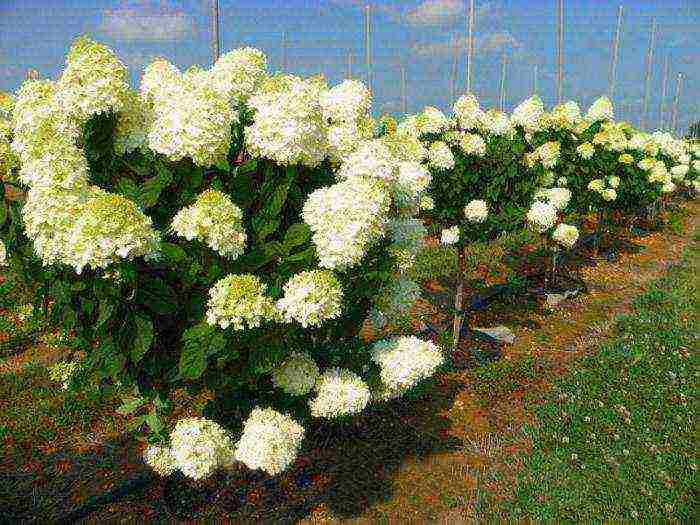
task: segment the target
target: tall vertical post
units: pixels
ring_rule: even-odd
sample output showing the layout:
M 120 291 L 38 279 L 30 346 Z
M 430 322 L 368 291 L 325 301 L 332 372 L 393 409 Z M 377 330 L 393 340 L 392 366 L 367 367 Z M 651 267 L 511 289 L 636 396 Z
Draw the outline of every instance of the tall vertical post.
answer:
M 665 59 L 662 83 L 661 99 L 660 103 L 659 112 L 659 129 L 665 129 L 666 105 L 667 89 L 669 70 L 669 55 L 667 55 Z
M 609 97 L 612 102 L 614 99 L 614 93 L 616 81 L 616 75 L 618 60 L 620 43 L 623 12 L 623 6 L 620 4 L 618 11 L 617 25 L 615 35 L 612 46 L 611 61 L 609 84 Z
M 467 29 L 468 35 L 466 52 L 467 50 L 466 61 L 466 92 L 471 92 L 471 86 L 473 63 L 472 65 L 474 50 L 474 37 L 475 13 L 475 0 L 470 0 L 470 4 L 467 22 Z
M 564 74 L 563 70 L 564 64 L 563 55 L 564 33 L 564 5 L 563 0 L 558 0 L 557 49 L 557 94 L 556 96 L 557 104 L 561 104 L 563 101 L 563 90 Z
M 282 49 L 282 68 L 283 72 L 287 72 L 287 36 L 286 31 L 282 31 L 282 41 L 281 45 Z
M 457 72 L 458 66 L 459 48 L 458 43 L 459 41 L 458 34 L 455 34 L 454 38 L 453 49 L 453 58 L 450 81 L 450 104 L 454 103 L 456 96 L 456 92 Z
M 672 117 L 671 128 L 671 132 L 675 134 L 677 129 L 678 123 L 678 108 L 680 97 L 682 83 L 683 77 L 682 73 L 678 73 L 677 80 L 676 92 L 673 105 Z
M 402 61 L 400 64 L 401 74 L 401 85 L 402 107 L 402 111 L 403 115 L 407 115 L 407 95 L 406 72 L 405 65 Z
M 654 49 L 655 45 L 656 27 L 656 19 L 652 17 L 652 24 L 649 47 L 647 58 L 645 77 L 644 95 L 640 126 L 642 130 L 646 129 L 648 114 L 648 109 L 650 93 L 650 87 L 652 71 Z
M 219 4 L 218 0 L 211 0 L 212 18 L 212 48 L 213 62 L 217 61 L 220 55 L 220 41 L 219 30 L 220 26 L 219 19 Z
M 505 49 L 504 48 L 502 59 L 501 79 L 500 88 L 500 93 L 499 108 L 501 112 L 505 111 L 505 101 L 506 83 L 505 85 L 506 79 L 506 66 L 507 58 Z
M 538 65 L 536 64 L 534 65 L 533 78 L 533 94 L 538 94 Z
M 370 19 L 370 5 L 371 4 L 367 3 L 365 9 L 366 16 L 365 23 L 365 33 L 366 39 L 365 43 L 366 53 L 366 68 L 368 88 L 372 93 L 372 75 L 371 62 L 371 58 Z

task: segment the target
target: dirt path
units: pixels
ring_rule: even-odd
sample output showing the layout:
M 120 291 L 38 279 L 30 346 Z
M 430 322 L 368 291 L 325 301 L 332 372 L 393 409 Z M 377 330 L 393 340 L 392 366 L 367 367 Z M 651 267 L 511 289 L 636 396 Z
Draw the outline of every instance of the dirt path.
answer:
M 407 457 L 391 480 L 392 497 L 368 508 L 356 518 L 333 518 L 333 509 L 321 504 L 301 524 L 328 521 L 343 523 L 369 523 L 414 520 L 451 524 L 484 520 L 479 511 L 486 491 L 492 494 L 508 494 L 519 468 L 518 453 L 527 451 L 530 445 L 521 433 L 522 425 L 531 419 L 531 401 L 548 390 L 556 378 L 566 373 L 572 361 L 598 348 L 608 337 L 617 316 L 629 312 L 634 298 L 678 261 L 700 223 L 698 202 L 689 203 L 684 233 L 677 236 L 667 231 L 652 234 L 634 241 L 641 249 L 638 253 L 622 255 L 617 261 L 586 268 L 581 272 L 589 293 L 568 300 L 550 313 L 544 308 L 528 314 L 531 328 L 509 324 L 494 314 L 496 323 L 509 325 L 516 336 L 516 342 L 504 348 L 503 360 L 519 364 L 528 359 L 529 365 L 506 380 L 481 385 L 473 372 L 452 373 L 442 378 L 445 391 L 458 390 L 447 409 L 437 414 L 447 421 L 450 429 L 443 431 L 445 436 L 456 437 L 462 443 L 458 450 L 449 450 L 426 457 Z M 425 404 L 424 418 L 417 414 L 413 422 L 418 429 L 428 417 L 432 404 Z

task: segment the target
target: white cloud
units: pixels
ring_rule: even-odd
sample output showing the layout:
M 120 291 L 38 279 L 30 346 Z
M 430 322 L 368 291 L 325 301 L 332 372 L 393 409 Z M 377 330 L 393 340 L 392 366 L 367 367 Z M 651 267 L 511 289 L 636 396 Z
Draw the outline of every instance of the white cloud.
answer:
M 497 32 L 491 33 L 480 38 L 478 43 L 477 48 L 481 53 L 488 53 L 498 51 L 506 47 L 510 47 L 514 49 L 520 48 L 523 45 L 508 31 L 501 31 Z
M 151 42 L 180 41 L 191 38 L 195 35 L 195 26 L 192 17 L 181 11 L 164 9 L 151 11 L 124 9 L 105 10 L 98 30 L 117 40 L 126 41 L 147 41 Z
M 416 8 L 408 12 L 405 16 L 406 23 L 412 26 L 445 26 L 453 24 L 461 18 L 463 18 L 465 13 L 465 4 L 460 0 L 426 0 Z

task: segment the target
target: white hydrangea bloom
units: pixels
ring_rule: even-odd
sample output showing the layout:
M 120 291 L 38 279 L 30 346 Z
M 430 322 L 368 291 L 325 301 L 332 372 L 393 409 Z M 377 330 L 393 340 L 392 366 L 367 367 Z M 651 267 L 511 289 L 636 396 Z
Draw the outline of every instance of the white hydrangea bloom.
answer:
M 513 126 L 509 117 L 506 113 L 492 109 L 487 111 L 483 117 L 483 122 L 481 128 L 484 132 L 488 133 L 494 136 L 511 136 L 514 131 Z
M 595 147 L 589 142 L 585 142 L 581 144 L 576 148 L 577 153 L 584 159 L 588 160 L 592 158 L 595 152 Z
M 311 391 L 314 386 L 319 375 L 319 368 L 311 357 L 306 352 L 292 352 L 284 362 L 272 372 L 272 381 L 275 387 L 281 389 L 287 393 L 294 395 L 304 395 Z
M 452 169 L 455 165 L 455 160 L 450 148 L 446 143 L 438 141 L 434 143 L 430 146 L 428 154 L 429 164 L 435 168 L 447 170 Z
M 159 475 L 163 477 L 166 477 L 172 474 L 178 468 L 169 448 L 156 445 L 150 445 L 145 449 L 143 454 L 144 462 L 150 467 Z
M 19 174 L 19 181 L 31 187 L 56 187 L 66 189 L 74 189 L 88 182 L 88 166 L 84 152 L 67 137 L 60 135 L 55 135 L 46 142 L 30 146 L 22 152 Z M 35 137 L 40 138 L 41 132 Z
M 477 223 L 481 223 L 485 221 L 488 216 L 488 207 L 487 203 L 483 200 L 472 200 L 464 207 L 464 214 L 466 218 L 469 222 Z
M 319 98 L 323 88 L 313 79 L 302 80 L 296 77 L 287 76 L 280 78 L 274 78 L 264 83 L 260 91 L 249 99 L 248 105 L 255 110 L 253 124 L 245 128 L 245 143 L 250 153 L 256 157 L 271 159 L 282 165 L 300 164 L 310 167 L 317 167 L 327 155 L 327 127 L 323 121 L 321 106 Z
M 552 124 L 557 127 L 563 129 L 573 129 L 580 121 L 582 117 L 581 110 L 578 104 L 574 101 L 569 101 L 565 103 L 557 106 L 552 111 L 550 117 Z
M 237 103 L 247 100 L 255 91 L 260 84 L 267 76 L 267 57 L 263 52 L 254 48 L 246 47 L 233 50 L 220 56 L 208 74 L 208 81 L 213 89 L 231 103 Z
M 483 112 L 476 97 L 471 93 L 466 93 L 459 98 L 454 104 L 453 111 L 461 129 L 466 130 L 476 129 L 483 119 Z
M 320 101 L 322 110 L 323 118 L 334 123 L 347 123 L 355 121 L 367 115 L 371 106 L 371 93 L 363 83 L 356 80 L 348 79 L 321 94 Z
M 418 138 L 410 135 L 397 133 L 397 134 L 384 135 L 380 140 L 386 146 L 397 161 L 410 162 L 421 162 L 427 159 L 428 155 L 428 151 Z
M 319 265 L 324 268 L 343 270 L 360 262 L 370 245 L 382 236 L 388 216 L 391 199 L 381 182 L 376 180 L 358 179 L 342 181 L 330 187 L 315 190 L 308 198 L 303 208 L 302 217 L 305 223 L 309 225 L 313 233 L 312 239 L 319 258 Z
M 605 184 L 603 180 L 601 179 L 594 179 L 589 182 L 588 186 L 587 186 L 589 190 L 598 192 L 602 192 L 605 188 Z
M 466 155 L 471 155 L 480 157 L 486 155 L 486 145 L 484 140 L 479 134 L 465 133 L 460 138 L 459 144 Z
M 171 456 L 175 466 L 185 475 L 195 480 L 199 480 L 210 476 L 217 468 L 231 465 L 233 461 L 233 443 L 227 432 L 216 422 L 202 418 L 186 418 L 178 421 L 170 435 Z
M 3 241 L 0 241 L 0 266 L 7 266 L 7 252 L 6 247 Z
M 443 229 L 441 232 L 441 244 L 446 245 L 451 245 L 455 244 L 459 241 L 460 233 L 459 226 L 456 225 L 450 228 Z
M 610 187 L 615 189 L 619 187 L 620 182 L 620 178 L 618 176 L 612 175 L 607 178 L 607 182 Z
M 305 328 L 310 327 L 318 327 L 326 320 L 340 317 L 342 310 L 343 290 L 341 284 L 332 272 L 328 270 L 313 270 L 299 273 L 293 276 L 284 286 L 284 297 L 277 302 L 277 307 L 283 314 L 286 322 L 297 321 Z
M 112 50 L 85 37 L 79 37 L 72 45 L 67 55 L 66 66 L 56 85 L 56 103 L 80 122 L 86 122 L 91 116 L 111 112 L 118 113 L 123 109 L 130 91 L 128 69 Z
M 428 195 L 422 195 L 420 198 L 419 205 L 419 209 L 422 210 L 428 211 L 433 210 L 435 205 L 434 202 L 433 198 Z
M 568 185 L 568 181 L 566 177 L 559 177 L 557 180 L 557 186 L 562 187 L 564 187 Z
M 549 141 L 536 148 L 533 153 L 535 158 L 541 162 L 542 166 L 546 169 L 553 169 L 556 165 L 559 159 L 561 152 L 561 144 L 557 141 Z
M 548 203 L 553 205 L 557 210 L 561 211 L 565 209 L 571 198 L 571 192 L 568 188 L 560 187 L 553 187 L 555 188 L 544 189 L 539 191 L 535 194 L 535 198 L 541 199 Z
M 450 126 L 447 118 L 442 111 L 437 108 L 428 105 L 417 117 L 416 124 L 419 134 L 436 134 L 445 130 Z
M 114 139 L 114 147 L 115 151 L 119 156 L 146 145 L 148 124 L 147 115 L 147 109 L 145 104 L 136 91 L 129 91 L 126 97 L 123 110 L 118 113 Z
M 355 122 L 332 125 L 328 129 L 327 139 L 328 139 L 329 156 L 336 162 L 345 162 L 350 154 L 356 150 L 359 144 L 368 138 L 361 135 L 360 129 Z
M 289 416 L 278 412 L 271 408 L 264 408 L 255 407 L 244 424 L 242 436 L 236 445 L 234 456 L 236 460 L 241 462 L 251 469 L 260 469 L 271 475 L 275 475 L 287 469 L 295 460 L 304 437 L 304 428 Z
M 144 214 L 134 202 L 118 194 L 111 194 L 100 190 L 82 205 L 71 232 L 66 249 L 69 259 L 68 263 L 75 267 L 79 275 L 86 266 L 94 268 L 104 268 L 123 259 L 132 260 L 137 257 L 144 256 L 152 257 L 159 250 L 160 235 L 153 227 L 152 219 Z
M 432 179 L 430 172 L 424 166 L 417 162 L 400 162 L 398 165 L 398 177 L 396 183 L 398 191 L 410 197 L 414 197 L 426 191 Z
M 209 189 L 200 194 L 193 205 L 181 209 L 172 220 L 172 229 L 176 234 L 189 240 L 196 238 L 221 255 L 234 260 L 244 253 L 247 237 L 243 223 L 243 213 L 239 207 L 235 205 L 227 195 L 217 190 Z
M 527 221 L 533 229 L 541 233 L 542 233 L 555 225 L 557 218 L 557 209 L 552 204 L 536 201 L 532 205 L 527 214 Z
M 537 95 L 533 95 L 519 104 L 514 110 L 511 116 L 511 122 L 516 125 L 522 127 L 525 132 L 532 132 L 540 130 L 540 118 L 544 112 L 544 105 L 542 101 Z
M 682 179 L 688 173 L 689 169 L 689 164 L 680 164 L 673 167 L 669 170 L 674 180 Z
M 438 367 L 442 365 L 445 360 L 440 348 L 430 341 L 425 341 L 413 336 L 399 337 L 377 342 L 373 345 L 371 358 L 380 368 L 380 375 L 383 385 L 388 391 L 399 392 L 404 392 L 414 387 L 421 381 L 433 375 Z
M 594 122 L 604 120 L 613 120 L 614 114 L 612 103 L 608 97 L 602 96 L 595 100 L 589 108 L 586 115 L 585 119 Z
M 355 151 L 348 156 L 336 175 L 336 178 L 341 181 L 359 178 L 374 178 L 382 180 L 386 182 L 395 182 L 397 175 L 397 163 L 388 146 L 380 139 L 374 139 L 372 140 L 367 140 L 360 144 Z
M 662 194 L 663 193 L 671 193 L 675 192 L 677 188 L 675 184 L 674 183 L 669 181 L 669 182 L 664 183 L 661 189 Z
M 326 418 L 333 418 L 343 415 L 353 414 L 361 412 L 367 405 L 371 396 L 369 388 L 359 376 L 350 370 L 334 368 L 329 368 L 318 379 L 315 387 L 317 394 L 315 398 L 309 401 L 310 412 L 313 417 Z
M 579 230 L 574 226 L 561 223 L 557 226 L 552 235 L 553 240 L 554 240 L 564 247 L 569 248 L 573 247 L 576 243 L 578 239 L 579 235 Z
M 601 192 L 601 195 L 605 201 L 611 201 L 616 200 L 617 196 L 617 193 L 615 189 L 610 188 L 606 188 Z
M 398 124 L 396 134 L 399 135 L 406 135 L 411 136 L 416 138 L 419 137 L 420 133 L 418 129 L 418 115 L 411 115 L 406 117 Z
M 272 299 L 265 296 L 266 286 L 255 275 L 235 275 L 231 274 L 217 281 L 209 291 L 206 316 L 207 323 L 211 325 L 219 325 L 223 330 L 233 324 L 234 330 L 240 330 L 259 327 L 264 320 L 277 320 L 279 316 Z

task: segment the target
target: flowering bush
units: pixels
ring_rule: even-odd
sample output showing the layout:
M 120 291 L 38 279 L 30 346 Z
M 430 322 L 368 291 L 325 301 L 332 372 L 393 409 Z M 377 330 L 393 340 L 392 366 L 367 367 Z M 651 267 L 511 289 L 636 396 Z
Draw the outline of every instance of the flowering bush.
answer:
M 0 217 L 10 271 L 32 283 L 33 300 L 52 321 L 74 332 L 85 359 L 56 368 L 52 376 L 74 389 L 99 376 L 119 383 L 129 392 L 120 412 L 138 412 L 137 425 L 151 429 L 144 460 L 163 476 L 177 470 L 196 480 L 236 461 L 274 475 L 292 464 L 311 418 L 340 418 L 360 412 L 388 388 L 374 354 L 358 337 L 363 321 L 403 315 L 420 295 L 416 285 L 405 277 L 427 233 L 415 215 L 430 205 L 426 193 L 432 175 L 423 164 L 429 151 L 414 137 L 384 126 L 378 134 L 368 112 L 372 94 L 358 81 L 347 81 L 330 88 L 323 79 L 268 73 L 264 53 L 246 47 L 223 55 L 208 71 L 196 66 L 182 72 L 161 57 L 145 69 L 138 92 L 129 86 L 126 66 L 106 47 L 81 36 L 72 46 L 59 80 L 27 80 L 12 98 L 0 98 L 0 166 L 5 180 L 15 176 L 27 199 L 3 205 Z M 214 393 L 201 418 L 180 420 L 170 433 L 164 419 L 172 408 L 168 393 L 179 386 L 194 392 L 207 388 Z M 432 107 L 416 121 L 421 133 L 441 133 L 448 119 Z M 447 170 L 451 159 L 448 146 L 437 146 L 429 156 L 433 164 Z M 401 358 L 410 359 L 427 344 L 414 337 L 403 344 Z M 412 376 L 411 387 L 437 369 L 428 363 Z M 430 345 L 432 363 L 441 362 L 439 348 Z

